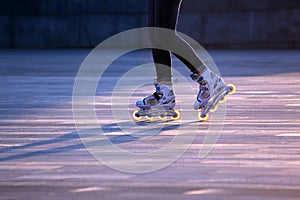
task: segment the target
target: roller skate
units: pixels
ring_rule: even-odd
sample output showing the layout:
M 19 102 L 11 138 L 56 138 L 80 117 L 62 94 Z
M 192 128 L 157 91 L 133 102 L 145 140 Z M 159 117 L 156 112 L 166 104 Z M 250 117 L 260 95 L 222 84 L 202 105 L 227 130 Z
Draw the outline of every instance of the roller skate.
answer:
M 235 86 L 232 84 L 225 85 L 224 80 L 216 74 L 211 71 L 212 70 L 206 69 L 201 75 L 199 74 L 192 74 L 191 77 L 193 80 L 199 83 L 199 92 L 197 96 L 197 98 L 195 102 L 194 107 L 195 110 L 199 110 L 198 117 L 200 121 L 204 121 L 208 119 L 209 117 L 209 112 L 213 112 L 217 110 L 219 102 L 220 103 L 224 103 L 226 100 L 226 95 L 229 94 L 233 94 L 235 91 Z
M 173 120 L 178 120 L 180 117 L 180 113 L 179 111 L 174 109 L 175 105 L 175 96 L 172 87 L 170 86 L 160 84 L 156 81 L 154 81 L 154 83 L 156 90 L 153 94 L 147 97 L 142 100 L 138 100 L 135 105 L 140 109 L 133 112 L 133 119 L 137 121 L 142 121 L 143 117 L 145 117 L 147 121 L 151 121 L 156 117 L 157 117 L 162 120 L 166 120 L 168 116 L 169 117 Z

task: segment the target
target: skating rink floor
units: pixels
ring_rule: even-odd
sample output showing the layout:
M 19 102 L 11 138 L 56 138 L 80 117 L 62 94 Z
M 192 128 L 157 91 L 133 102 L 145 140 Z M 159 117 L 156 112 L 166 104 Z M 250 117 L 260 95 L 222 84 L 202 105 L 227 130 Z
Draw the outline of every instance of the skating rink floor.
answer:
M 82 98 L 82 106 L 82 116 L 74 119 L 74 85 L 77 73 L 89 50 L 0 50 L 0 196 L 0 200 L 27 199 L 64 199 L 139 200 L 143 199 L 170 200 L 181 199 L 230 200 L 239 199 L 244 200 L 269 199 L 273 200 L 300 199 L 300 51 L 238 50 L 211 50 L 209 53 L 217 65 L 226 83 L 234 83 L 237 89 L 235 94 L 228 97 L 221 110 L 226 107 L 226 113 L 221 120 L 212 117 L 218 115 L 218 110 L 207 122 L 197 122 L 197 113 L 190 104 L 195 98 L 194 94 L 185 90 L 183 86 L 190 85 L 191 91 L 197 91 L 197 85 L 189 80 L 189 72 L 180 62 L 174 59 L 174 69 L 185 78 L 186 84 L 182 83 L 180 77 L 174 76 L 174 83 L 178 86 L 174 93 L 185 97 L 178 100 L 177 107 L 186 119 L 175 121 L 158 121 L 133 122 L 131 118 L 135 100 L 143 98 L 152 92 L 153 68 L 141 65 L 152 62 L 149 51 L 136 51 L 120 57 L 106 69 L 94 91 L 94 97 Z M 113 49 L 104 51 L 93 64 L 96 68 L 87 72 L 80 91 L 88 96 L 93 84 L 99 74 L 97 70 L 105 67 L 106 60 L 110 60 L 111 56 L 117 54 L 119 50 Z M 77 128 L 84 132 L 84 126 L 89 131 L 93 126 L 94 116 L 103 133 L 98 136 L 82 137 Z M 152 152 L 157 152 L 173 143 L 176 136 L 184 138 L 170 151 L 172 156 L 150 156 Z M 122 152 L 130 152 L 124 156 L 107 151 L 105 139 Z M 199 157 L 199 151 L 205 146 L 203 143 L 211 145 L 206 157 Z M 219 135 L 207 130 L 214 125 L 220 129 Z M 84 111 L 93 107 L 95 115 L 88 116 Z M 175 150 L 187 147 L 182 155 Z M 195 137 L 189 144 L 187 139 L 194 133 Z M 134 160 L 130 155 L 145 155 Z M 92 153 L 94 149 L 101 151 L 95 154 Z M 174 161 L 164 163 L 169 159 Z

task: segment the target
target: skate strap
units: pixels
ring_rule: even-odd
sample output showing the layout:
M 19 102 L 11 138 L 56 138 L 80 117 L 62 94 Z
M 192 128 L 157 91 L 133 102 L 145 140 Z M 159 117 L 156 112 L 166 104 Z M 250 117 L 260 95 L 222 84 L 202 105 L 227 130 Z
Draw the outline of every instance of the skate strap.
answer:
M 204 79 L 203 76 L 202 76 L 198 74 L 193 73 L 193 74 L 190 75 L 191 79 L 194 81 L 198 82 L 199 83 Z
M 160 97 L 159 94 L 156 92 L 154 92 L 153 95 L 157 101 L 158 99 L 159 101 Z

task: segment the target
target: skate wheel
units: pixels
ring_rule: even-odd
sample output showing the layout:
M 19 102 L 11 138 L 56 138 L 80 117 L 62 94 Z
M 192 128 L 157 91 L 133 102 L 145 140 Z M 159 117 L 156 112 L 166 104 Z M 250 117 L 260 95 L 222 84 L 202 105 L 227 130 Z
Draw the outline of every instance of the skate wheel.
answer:
M 147 116 L 146 117 L 147 122 L 148 121 L 152 121 L 154 118 L 155 117 Z
M 179 110 L 174 110 L 175 114 L 170 118 L 174 120 L 179 120 L 181 115 Z
M 231 91 L 228 92 L 228 94 L 234 94 L 236 92 L 236 88 L 234 84 L 228 84 L 227 86 L 231 88 Z
M 225 96 L 218 102 L 221 103 L 225 103 L 227 99 L 227 97 Z
M 201 121 L 205 121 L 209 118 L 209 114 L 207 112 L 207 114 L 203 116 L 201 112 L 199 112 L 198 115 L 199 120 Z
M 139 110 L 135 110 L 132 115 L 134 120 L 139 121 L 143 120 L 142 119 L 142 116 L 139 116 L 138 111 L 139 113 Z
M 158 118 L 161 120 L 165 121 L 166 119 L 167 121 L 167 116 L 164 115 L 160 115 Z
M 217 111 L 218 107 L 218 104 L 214 106 L 210 111 L 210 112 L 214 112 Z

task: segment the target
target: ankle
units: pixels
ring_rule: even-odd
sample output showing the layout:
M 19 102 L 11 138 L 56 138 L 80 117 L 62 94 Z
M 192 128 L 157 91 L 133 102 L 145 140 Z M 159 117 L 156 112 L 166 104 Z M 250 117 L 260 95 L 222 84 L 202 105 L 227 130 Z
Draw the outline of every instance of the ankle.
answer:
M 166 80 L 156 80 L 155 78 L 154 83 L 154 85 L 162 85 L 167 86 L 171 88 L 172 88 L 172 81 Z

